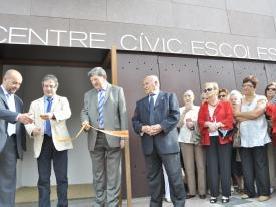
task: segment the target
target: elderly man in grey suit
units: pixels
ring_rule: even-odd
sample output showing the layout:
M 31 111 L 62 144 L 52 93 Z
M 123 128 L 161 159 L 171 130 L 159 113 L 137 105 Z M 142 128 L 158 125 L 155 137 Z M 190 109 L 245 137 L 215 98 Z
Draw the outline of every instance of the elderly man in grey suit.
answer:
M 121 158 L 121 150 L 124 146 L 124 140 L 120 138 L 105 134 L 90 128 L 89 124 L 100 129 L 115 130 L 127 130 L 127 117 L 126 104 L 123 89 L 120 87 L 108 83 L 106 79 L 107 78 L 106 71 L 100 67 L 96 67 L 87 73 L 94 88 L 85 93 L 84 98 L 84 106 L 81 113 L 82 126 L 85 126 L 85 130 L 88 131 L 88 146 L 92 160 L 93 176 L 93 183 L 96 193 L 94 207 L 104 207 L 106 202 L 108 207 L 117 207 L 119 204 L 119 199 L 121 180 L 120 166 Z
M 159 90 L 160 87 L 158 77 L 153 75 L 145 77 L 143 84 L 145 92 L 148 95 L 138 101 L 137 101 L 134 115 L 132 120 L 134 131 L 141 136 L 143 150 L 148 171 L 147 176 L 150 189 L 151 198 L 150 203 L 150 207 L 162 207 L 162 199 L 164 192 L 164 182 L 162 164 L 163 164 L 167 173 L 170 186 L 171 198 L 175 207 L 183 207 L 185 204 L 185 190 L 182 176 L 179 152 L 180 151 L 177 138 L 178 136 L 176 127 L 180 117 L 178 101 L 176 95 L 173 93 L 164 92 Z
M 4 75 L 2 84 L 0 88 L 0 207 L 11 207 L 15 206 L 16 177 L 16 163 L 18 158 L 22 158 L 23 154 L 23 150 L 26 150 L 26 140 L 25 133 L 24 124 L 32 123 L 32 120 L 28 114 L 20 114 L 23 110 L 23 101 L 14 93 L 19 89 L 22 82 L 22 77 L 20 73 L 14 69 L 10 69 Z

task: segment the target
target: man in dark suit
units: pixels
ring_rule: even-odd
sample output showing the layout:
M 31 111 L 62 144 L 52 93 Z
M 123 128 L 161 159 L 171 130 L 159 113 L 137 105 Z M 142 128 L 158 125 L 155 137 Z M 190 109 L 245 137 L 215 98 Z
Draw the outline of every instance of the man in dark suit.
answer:
M 180 116 L 177 98 L 175 94 L 164 92 L 159 90 L 160 87 L 158 77 L 154 75 L 146 76 L 143 83 L 145 92 L 148 95 L 137 102 L 134 115 L 132 120 L 134 131 L 141 136 L 143 150 L 145 157 L 146 165 L 148 169 L 148 176 L 147 176 L 149 184 L 151 197 L 150 206 L 153 207 L 162 207 L 162 197 L 164 193 L 164 183 L 162 165 L 163 164 L 168 175 L 172 201 L 174 206 L 181 207 L 185 206 L 185 190 L 182 178 L 182 174 L 180 160 L 179 151 L 180 151 L 177 138 L 178 136 L 176 126 Z
M 22 76 L 17 70 L 11 69 L 6 72 L 3 78 L 2 84 L 0 88 L 0 207 L 14 207 L 15 200 L 16 182 L 16 163 L 18 158 L 22 158 L 23 150 L 26 150 L 25 133 L 24 124 L 32 123 L 32 119 L 30 118 L 28 114 L 20 114 L 23 110 L 23 102 L 18 96 L 14 94 L 19 88 L 22 82 Z

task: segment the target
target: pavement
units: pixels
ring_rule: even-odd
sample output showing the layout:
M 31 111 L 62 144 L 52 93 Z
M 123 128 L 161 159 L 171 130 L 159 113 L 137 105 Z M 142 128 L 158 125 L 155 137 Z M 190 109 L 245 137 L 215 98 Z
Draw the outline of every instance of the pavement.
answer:
M 225 204 L 221 204 L 220 198 L 216 204 L 210 204 L 209 201 L 209 197 L 203 200 L 198 197 L 196 197 L 186 200 L 186 204 L 185 207 L 272 207 L 276 206 L 276 194 L 275 191 L 272 195 L 270 200 L 264 202 L 260 202 L 255 199 L 240 199 L 240 197 L 238 194 L 234 194 L 231 198 L 229 203 Z M 70 200 L 69 203 L 69 207 L 93 207 L 92 202 L 93 204 L 93 198 L 89 198 L 91 199 L 80 199 Z M 136 198 L 132 200 L 132 207 L 145 207 L 149 206 L 149 197 L 145 197 L 143 198 Z M 27 203 L 23 204 L 17 204 L 16 207 L 36 207 L 39 205 L 36 203 Z M 163 207 L 173 207 L 173 203 L 168 203 L 164 201 L 163 203 Z M 124 199 L 122 207 L 127 207 L 127 203 Z M 56 206 L 56 201 L 53 201 L 52 204 L 53 207 Z

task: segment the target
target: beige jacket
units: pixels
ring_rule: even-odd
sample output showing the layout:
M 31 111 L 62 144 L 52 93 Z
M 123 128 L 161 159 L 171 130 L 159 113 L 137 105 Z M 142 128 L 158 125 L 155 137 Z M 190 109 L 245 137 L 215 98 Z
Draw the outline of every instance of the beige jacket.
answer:
M 66 97 L 59 96 L 58 94 L 53 97 L 53 101 L 51 111 L 55 115 L 55 120 L 50 120 L 51 126 L 52 135 L 53 143 L 57 151 L 61 151 L 73 148 L 72 142 L 66 125 L 66 120 L 71 117 L 71 112 L 68 100 Z M 33 101 L 32 101 L 30 106 L 29 113 L 31 113 L 34 118 L 34 123 L 32 124 L 25 125 L 26 130 L 30 137 L 34 139 L 34 154 L 35 158 L 38 158 L 40 154 L 43 142 L 44 136 L 44 129 L 45 121 L 39 117 L 41 114 L 45 114 L 44 109 L 44 97 L 42 97 Z M 41 134 L 37 136 L 32 136 L 32 132 L 35 127 L 41 128 Z M 63 141 L 66 139 L 68 141 Z

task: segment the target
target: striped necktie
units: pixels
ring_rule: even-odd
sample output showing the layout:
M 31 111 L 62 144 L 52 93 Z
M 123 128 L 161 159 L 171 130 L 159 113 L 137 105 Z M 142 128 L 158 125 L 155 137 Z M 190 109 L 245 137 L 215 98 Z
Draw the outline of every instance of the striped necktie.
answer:
M 98 113 L 99 117 L 98 118 L 98 122 L 99 128 L 104 128 L 104 113 L 103 115 L 104 111 L 103 112 L 104 101 L 105 97 L 104 90 L 101 90 L 97 93 L 99 93 L 98 96 Z

